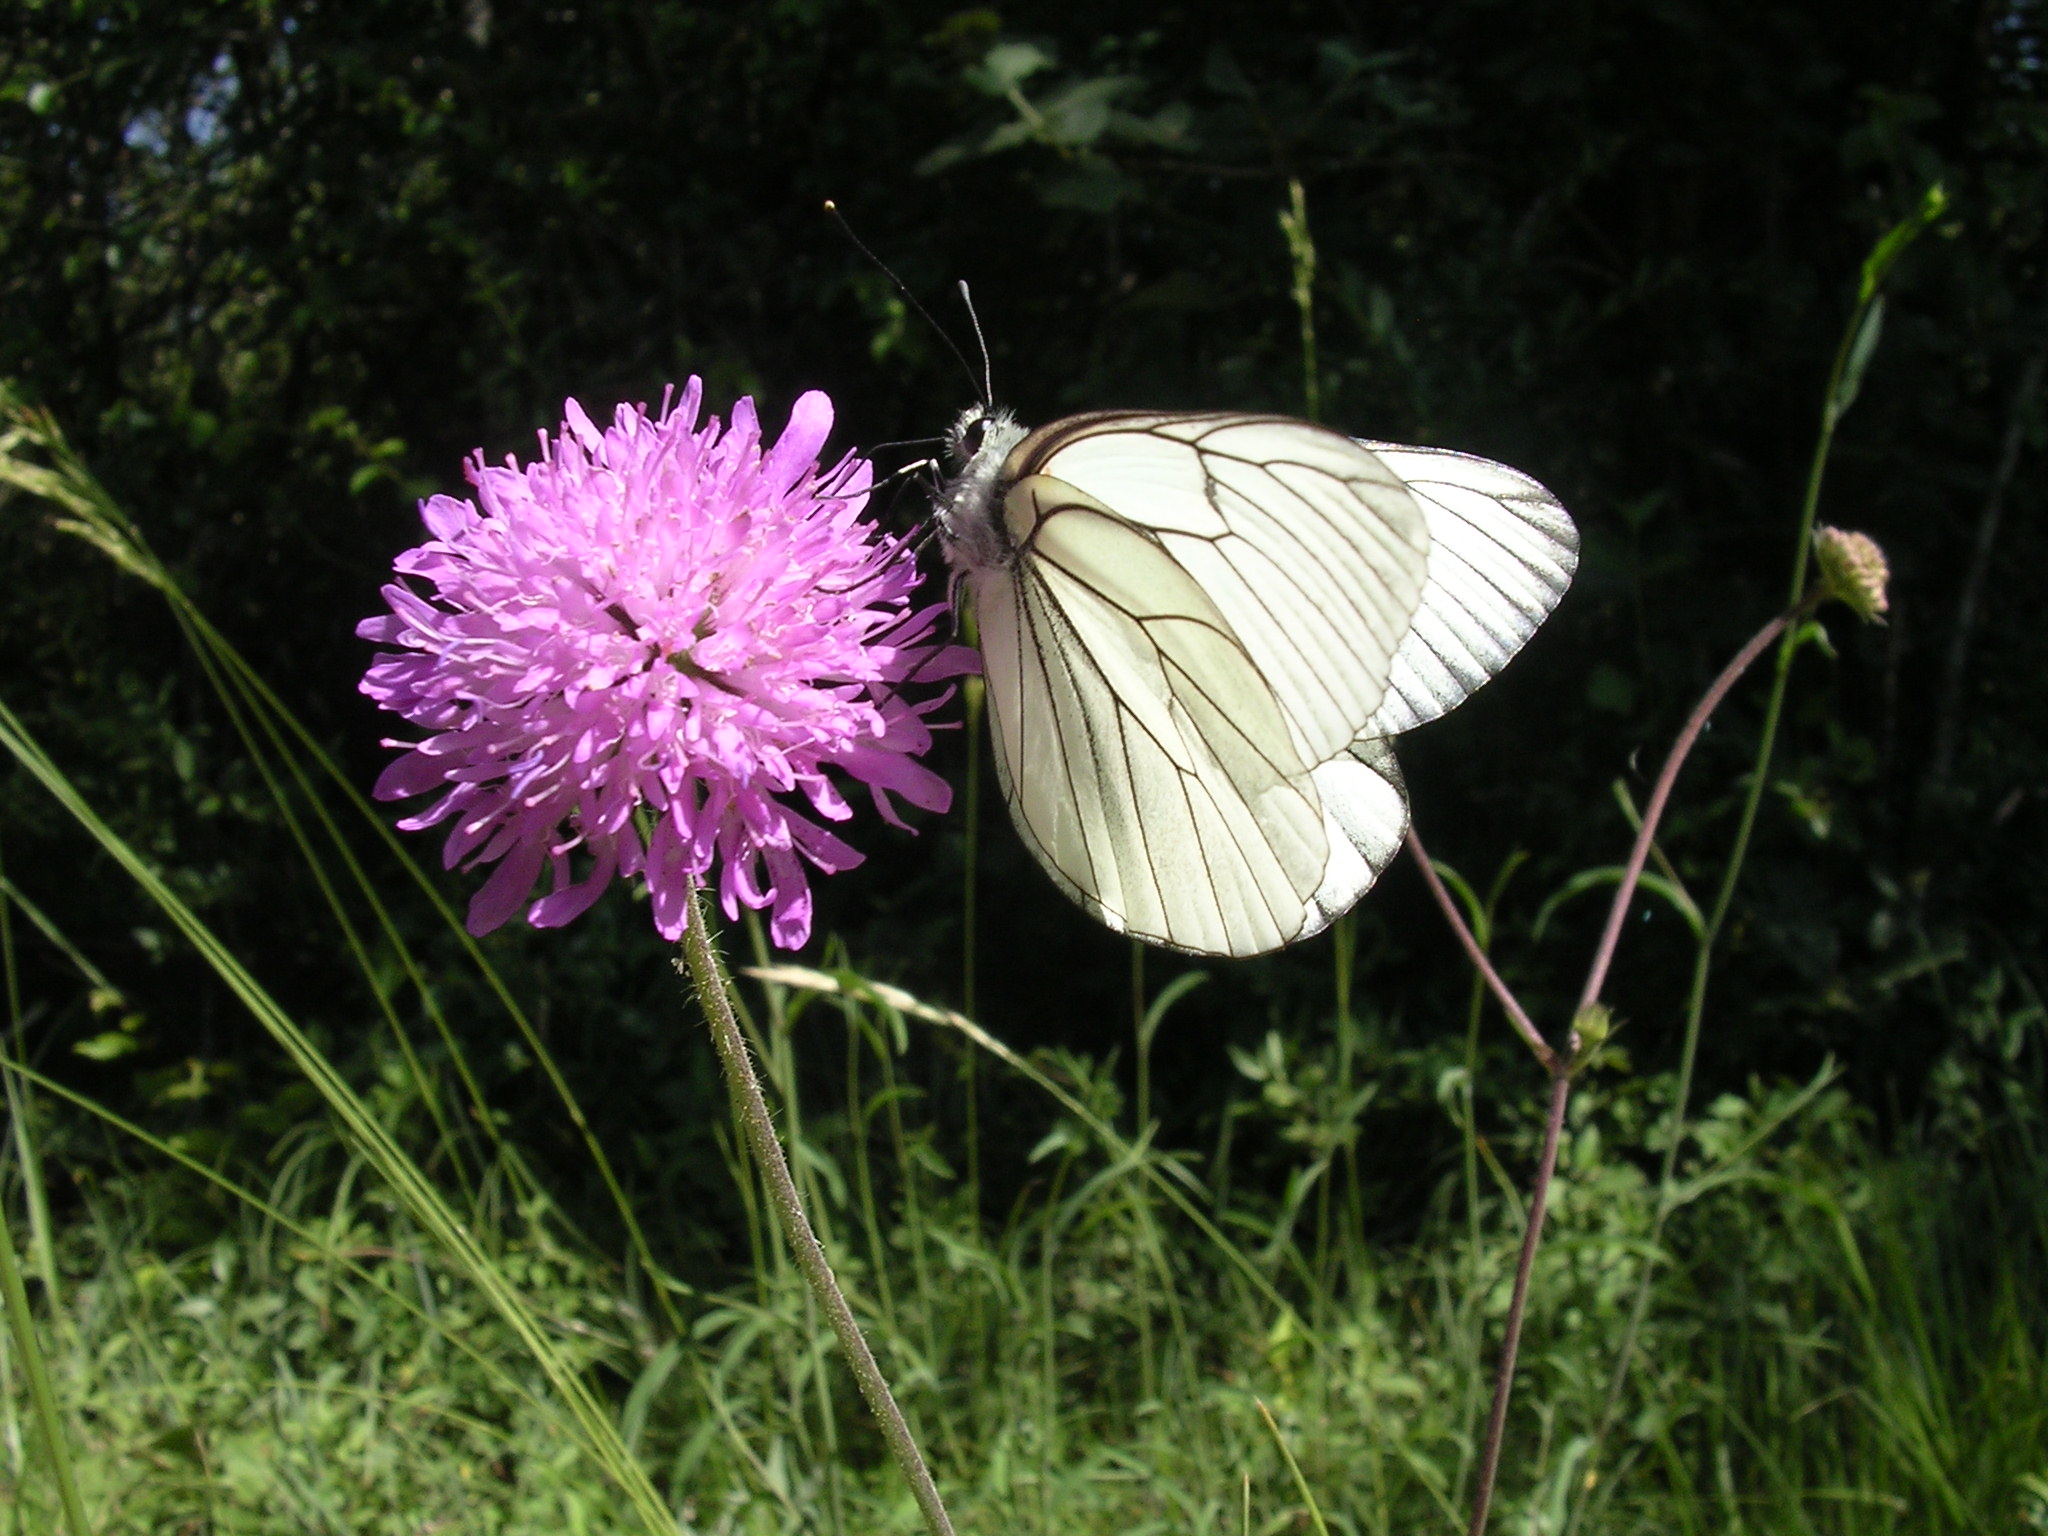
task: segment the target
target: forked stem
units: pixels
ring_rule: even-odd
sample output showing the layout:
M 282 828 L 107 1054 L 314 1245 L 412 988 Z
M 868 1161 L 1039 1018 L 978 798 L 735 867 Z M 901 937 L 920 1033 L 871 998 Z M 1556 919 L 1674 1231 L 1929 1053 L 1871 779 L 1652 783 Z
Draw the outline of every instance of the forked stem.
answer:
M 1712 715 L 1742 675 L 1770 645 L 1823 601 L 1826 592 L 1818 588 L 1770 621 L 1738 651 L 1705 692 L 1671 746 L 1649 799 L 1589 969 L 1564 1050 L 1549 1046 L 1491 963 L 1436 873 L 1412 824 L 1406 840 L 1440 909 L 1519 1034 L 1541 1061 L 1552 1079 L 1545 1131 L 1509 1308 L 1476 1487 L 1470 1536 L 1482 1536 L 1490 1513 L 1528 1293 L 1574 1075 L 1580 1066 L 1578 1022 L 1599 999 L 1627 914 L 1679 772 Z
M 862 1393 L 912 1491 L 931 1536 L 953 1536 L 953 1528 L 925 1460 L 840 1287 L 805 1212 L 727 994 L 729 980 L 717 956 L 703 916 L 700 892 L 690 891 L 683 947 L 685 966 L 708 1023 L 725 1075 L 735 1114 L 762 1174 L 798 1267 L 821 1304 Z

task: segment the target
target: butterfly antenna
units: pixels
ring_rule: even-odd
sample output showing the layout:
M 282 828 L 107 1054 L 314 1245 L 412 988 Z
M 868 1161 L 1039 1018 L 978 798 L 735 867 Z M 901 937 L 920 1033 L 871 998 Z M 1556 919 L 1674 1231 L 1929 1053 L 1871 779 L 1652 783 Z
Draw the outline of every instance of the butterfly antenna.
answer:
M 985 406 L 993 408 L 992 368 L 989 350 L 973 304 L 968 284 L 963 278 L 958 284 L 960 293 L 970 318 L 981 354 L 983 363 L 983 390 L 982 401 Z
M 853 230 L 832 199 L 826 199 L 823 205 L 824 212 L 832 218 L 855 248 L 888 278 L 902 296 L 955 356 L 966 373 L 972 387 L 975 377 L 971 364 L 952 337 L 937 323 L 930 313 L 898 275 L 869 248 Z

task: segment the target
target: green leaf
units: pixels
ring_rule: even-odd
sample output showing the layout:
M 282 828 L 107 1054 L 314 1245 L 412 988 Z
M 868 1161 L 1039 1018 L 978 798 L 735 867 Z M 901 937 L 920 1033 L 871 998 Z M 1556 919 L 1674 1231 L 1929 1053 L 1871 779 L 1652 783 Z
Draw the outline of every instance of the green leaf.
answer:
M 620 1420 L 620 1436 L 629 1450 L 638 1451 L 653 1403 L 683 1358 L 680 1341 L 670 1339 L 651 1359 L 631 1388 Z
M 105 1032 L 74 1044 L 71 1049 L 76 1054 L 95 1061 L 108 1062 L 133 1053 L 141 1047 L 132 1035 L 117 1030 Z
M 1531 940 L 1540 940 L 1556 912 L 1566 903 L 1586 891 L 1619 884 L 1625 869 L 1620 864 L 1584 870 L 1573 876 L 1539 907 L 1531 928 Z M 1662 898 L 1678 913 L 1697 940 L 1704 938 L 1704 920 L 1697 907 L 1686 892 L 1661 875 L 1645 870 L 1638 877 L 1638 890 Z
M 1052 59 L 1043 49 L 1026 42 L 1004 42 L 991 47 L 978 68 L 970 68 L 966 73 L 969 82 L 987 94 L 994 96 L 1006 96 L 1034 74 L 1052 65 Z
M 1828 408 L 1828 419 L 1831 426 L 1839 421 L 1857 398 L 1866 369 L 1875 353 L 1881 335 L 1886 299 L 1879 293 L 1870 300 L 1857 329 Z
M 1131 78 L 1119 76 L 1103 76 L 1077 81 L 1062 88 L 1039 104 L 1045 133 L 1059 145 L 1085 149 L 1095 144 L 1111 124 L 1113 104 L 1136 84 Z
M 1039 198 L 1046 206 L 1102 215 L 1109 213 L 1132 196 L 1134 190 L 1130 182 L 1112 162 L 1092 153 L 1083 153 L 1077 161 L 1043 182 L 1039 190 Z
M 1938 181 L 1928 188 L 1918 209 L 1887 232 L 1867 256 L 1862 266 L 1859 302 L 1867 302 L 1874 296 L 1901 254 L 1925 228 L 1939 218 L 1946 209 L 1948 201 L 1944 186 Z
M 1176 977 L 1161 989 L 1148 1008 L 1141 1022 L 1139 1034 L 1141 1048 L 1149 1047 L 1166 1014 L 1181 998 L 1208 979 L 1208 972 L 1190 971 Z

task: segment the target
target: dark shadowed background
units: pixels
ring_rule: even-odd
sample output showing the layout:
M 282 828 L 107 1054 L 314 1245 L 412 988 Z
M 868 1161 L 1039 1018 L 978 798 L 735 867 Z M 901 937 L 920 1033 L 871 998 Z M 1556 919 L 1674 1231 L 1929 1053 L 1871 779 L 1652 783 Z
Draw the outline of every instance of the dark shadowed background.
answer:
M 1482 884 L 1519 849 L 1499 942 L 1512 976 L 1553 1028 L 1584 964 L 1596 903 L 1569 904 L 1534 945 L 1530 918 L 1572 871 L 1620 859 L 1629 833 L 1611 784 L 1641 793 L 1677 723 L 1726 656 L 1781 604 L 1823 386 L 1869 244 L 1940 180 L 1951 203 L 1896 276 L 1882 343 L 1832 462 L 1821 518 L 1875 534 L 1896 573 L 1889 628 L 1828 618 L 1836 654 L 1806 651 L 1705 1036 L 1706 1088 L 1810 1071 L 1831 1052 L 1883 1132 L 1924 1114 L 1961 989 L 1994 964 L 2038 980 L 2048 885 L 2048 745 L 2038 382 L 2048 337 L 2041 6 L 2032 0 L 1715 3 L 1045 4 L 1011 10 L 833 0 L 762 3 L 130 3 L 17 5 L 0 48 L 0 373 L 53 411 L 200 602 L 367 785 L 387 726 L 355 691 L 369 648 L 353 636 L 430 491 L 459 489 L 462 455 L 526 453 L 572 394 L 598 416 L 697 372 L 714 406 L 751 392 L 771 426 L 811 387 L 838 401 L 837 447 L 931 438 L 974 393 L 948 351 L 818 210 L 828 196 L 971 354 L 955 281 L 972 283 L 1000 397 L 1030 422 L 1090 406 L 1303 408 L 1300 332 L 1279 214 L 1299 180 L 1320 262 L 1314 297 L 1325 419 L 1352 432 L 1500 457 L 1552 486 L 1585 532 L 1581 576 L 1552 622 L 1495 686 L 1401 746 L 1419 826 L 1434 851 Z M 18 500 L 0 509 L 0 694 L 338 1055 L 370 1029 L 370 1006 L 159 600 Z M 103 1030 L 55 953 L 21 940 L 32 1049 L 48 1068 L 193 1138 L 265 1136 L 296 1111 L 273 1053 L 111 868 L 20 774 L 0 778 L 5 866 L 135 1001 L 140 1051 L 98 1064 L 69 1048 Z M 492 938 L 599 1126 L 645 1177 L 731 1198 L 708 1136 L 722 1102 L 643 911 L 620 890 L 565 934 Z M 990 806 L 981 825 L 980 1015 L 1012 1043 L 1113 1051 L 1127 1042 L 1129 949 L 1065 904 Z M 1416 1175 L 1451 1147 L 1430 1083 L 1463 1019 L 1466 980 L 1412 870 L 1399 866 L 1358 911 L 1359 998 L 1387 1106 L 1368 1159 L 1396 1222 Z M 863 820 L 864 868 L 822 883 L 819 929 L 867 972 L 958 1002 L 964 821 L 956 812 L 910 838 Z M 1328 938 L 1272 960 L 1222 967 L 1173 1013 L 1156 1058 L 1165 1140 L 1203 1135 L 1236 1078 L 1223 1044 L 1322 1027 L 1331 1010 Z M 1680 870 L 1710 877 L 1726 844 L 1761 704 L 1754 684 L 1723 712 L 1686 778 L 1665 842 Z M 1670 1066 L 1690 949 L 1678 922 L 1657 906 L 1631 930 L 1613 995 L 1638 1070 Z M 1499 1032 L 1488 1113 L 1529 1098 L 1538 1073 Z M 520 1103 L 523 1062 L 479 1040 L 503 1102 Z M 878 507 L 901 527 L 925 513 L 915 492 Z M 966 750 L 953 732 L 939 762 L 959 782 Z M 1151 957 L 1154 987 L 1187 962 Z M 929 1062 L 942 1114 L 953 1077 Z

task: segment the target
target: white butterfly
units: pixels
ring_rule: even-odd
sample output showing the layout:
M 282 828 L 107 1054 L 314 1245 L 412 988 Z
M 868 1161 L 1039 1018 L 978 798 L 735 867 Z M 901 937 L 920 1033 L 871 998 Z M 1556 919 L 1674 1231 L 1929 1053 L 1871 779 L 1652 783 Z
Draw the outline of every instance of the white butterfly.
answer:
M 1007 413 L 976 406 L 963 414 L 948 439 L 956 474 L 938 492 L 940 530 L 977 619 L 998 778 L 1020 835 L 1060 887 L 1111 928 L 1181 951 L 1243 957 L 1314 935 L 1350 907 L 1391 863 L 1407 825 L 1406 791 L 1387 738 L 1445 713 L 1502 668 L 1559 601 L 1577 566 L 1577 532 L 1560 503 L 1532 479 L 1504 465 L 1449 451 L 1362 442 L 1298 419 L 1239 413 L 1100 412 L 1069 417 L 1029 433 Z

